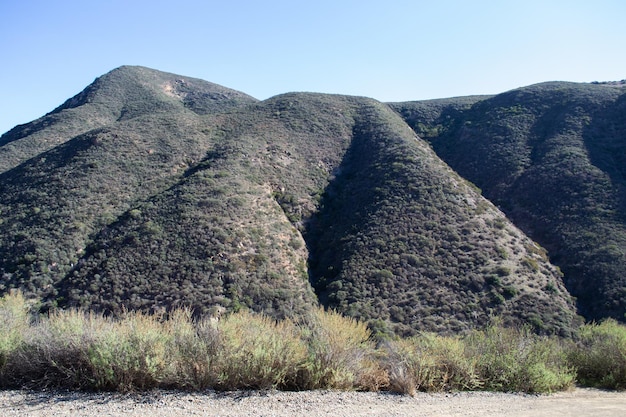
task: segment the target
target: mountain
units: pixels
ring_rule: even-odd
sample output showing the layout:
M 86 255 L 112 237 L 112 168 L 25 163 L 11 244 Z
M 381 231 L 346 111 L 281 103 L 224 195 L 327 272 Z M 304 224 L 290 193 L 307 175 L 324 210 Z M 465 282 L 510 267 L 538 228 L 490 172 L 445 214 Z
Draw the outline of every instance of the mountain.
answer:
M 204 121 L 206 109 L 218 109 L 221 98 L 226 109 L 239 103 L 255 102 L 253 98 L 201 81 L 186 79 L 138 67 L 122 67 L 98 79 L 85 90 L 48 115 L 29 124 L 19 126 L 0 137 L 2 156 L 0 163 L 6 169 L 0 174 L 1 212 L 0 267 L 4 272 L 3 284 L 8 287 L 22 287 L 35 294 L 47 291 L 60 275 L 68 272 L 80 257 L 92 235 L 129 209 L 138 201 L 174 184 L 181 173 L 203 158 L 210 146 Z M 205 100 L 206 104 L 187 105 L 186 96 L 170 86 L 198 85 L 193 95 Z
M 528 323 L 540 332 L 568 335 L 579 319 L 568 288 L 572 275 L 562 266 L 565 275 L 549 260 L 559 253 L 541 234 L 528 228 L 527 218 L 516 218 L 503 201 L 493 198 L 506 214 L 481 194 L 491 198 L 491 189 L 457 165 L 453 153 L 457 133 L 485 106 L 500 97 L 470 97 L 427 102 L 385 104 L 369 98 L 309 93 L 288 93 L 262 101 L 215 84 L 140 67 L 121 67 L 99 78 L 84 91 L 41 119 L 19 126 L 0 137 L 0 247 L 1 291 L 18 288 L 42 300 L 42 308 L 77 306 L 116 315 L 127 308 L 160 313 L 176 306 L 189 306 L 199 315 L 248 308 L 278 317 L 300 318 L 318 303 L 368 322 L 375 332 L 410 335 L 422 330 L 451 333 L 482 326 L 498 315 L 508 324 Z M 464 153 L 482 152 L 477 145 L 464 148 Z M 586 311 L 579 295 L 580 312 Z
M 609 316 L 624 321 L 626 310 L 626 276 L 622 273 L 626 267 L 626 90 L 623 82 L 583 84 L 552 82 L 521 88 L 491 97 L 480 97 L 391 104 L 408 123 L 430 142 L 436 153 L 461 175 L 479 186 L 486 197 L 503 210 L 517 226 L 547 249 L 551 260 L 563 271 L 566 288 L 576 297 L 579 311 L 587 319 L 598 320 Z
M 13 168 L 21 163 L 66 141 L 82 134 L 126 120 L 157 114 L 163 115 L 196 114 L 207 114 L 220 111 L 257 100 L 248 95 L 201 80 L 151 70 L 146 68 L 125 66 L 117 69 L 97 79 L 83 91 L 70 99 L 48 114 L 32 122 L 14 128 L 0 137 L 0 173 Z

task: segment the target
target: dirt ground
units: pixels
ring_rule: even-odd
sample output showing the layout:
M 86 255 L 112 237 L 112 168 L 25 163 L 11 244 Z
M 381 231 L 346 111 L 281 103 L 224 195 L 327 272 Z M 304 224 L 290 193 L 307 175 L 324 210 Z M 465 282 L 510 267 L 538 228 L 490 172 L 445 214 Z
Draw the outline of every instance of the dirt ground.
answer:
M 297 392 L 275 392 L 189 393 L 160 391 L 138 394 L 119 394 L 55 392 L 0 391 L 0 415 L 5 416 L 151 416 L 265 416 L 499 416 L 524 416 L 541 417 L 584 416 L 621 417 L 626 416 L 626 392 L 612 392 L 578 388 L 568 392 L 537 396 L 533 395 L 476 392 L 466 393 L 419 394 L 414 397 L 385 393 L 370 393 L 319 391 Z

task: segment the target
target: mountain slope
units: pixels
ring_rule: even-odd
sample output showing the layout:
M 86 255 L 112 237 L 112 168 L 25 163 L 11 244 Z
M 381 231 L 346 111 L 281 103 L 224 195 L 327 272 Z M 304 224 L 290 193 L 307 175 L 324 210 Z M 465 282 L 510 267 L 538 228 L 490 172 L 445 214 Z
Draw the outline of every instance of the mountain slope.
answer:
M 44 300 L 46 306 L 79 306 L 115 314 L 126 308 L 157 312 L 183 305 L 202 315 L 248 307 L 278 317 L 300 317 L 318 302 L 366 321 L 379 333 L 413 334 L 421 330 L 453 332 L 484 325 L 496 314 L 509 323 L 530 323 L 539 331 L 569 334 L 576 312 L 557 268 L 550 264 L 544 251 L 529 239 L 473 187 L 443 163 L 389 106 L 368 98 L 292 92 L 259 102 L 243 94 L 207 83 L 139 67 L 124 67 L 105 76 L 56 111 L 80 125 L 78 117 L 67 111 L 90 112 L 105 121 L 95 129 L 88 123 L 60 138 L 65 121 L 47 126 L 32 124 L 22 137 L 4 135 L 7 159 L 16 165 L 0 174 L 0 214 L 0 263 L 3 291 L 16 286 Z M 475 98 L 460 106 L 460 111 L 485 98 Z M 24 160 L 16 150 L 33 155 Z
M 126 120 L 139 116 L 153 114 L 179 113 L 186 108 L 197 114 L 217 112 L 242 105 L 253 103 L 257 100 L 243 93 L 201 80 L 157 71 L 142 67 L 122 66 L 98 78 L 82 92 L 71 98 L 52 112 L 32 122 L 14 128 L 0 137 L 0 173 L 12 168 L 19 164 L 68 140 L 94 129 L 105 127 L 121 120 Z
M 624 251 L 626 244 L 625 166 L 626 158 L 626 90 L 616 85 L 560 83 L 545 83 L 511 91 L 467 105 L 455 104 L 456 109 L 463 107 L 462 111 L 453 113 L 445 106 L 431 107 L 431 103 L 397 103 L 393 105 L 414 128 L 431 132 L 429 139 L 436 152 L 459 173 L 479 186 L 487 197 L 504 210 L 517 225 L 548 249 L 552 261 L 563 269 L 566 286 L 578 300 L 580 313 L 590 320 L 610 316 L 624 321 L 626 310 L 626 279 L 622 272 L 626 266 Z M 426 106 L 439 115 L 427 118 L 413 109 Z
M 198 314 L 219 308 L 236 309 L 244 306 L 280 317 L 301 314 L 316 303 L 308 281 L 306 248 L 302 237 L 296 226 L 314 207 L 314 197 L 324 185 L 326 172 L 318 166 L 323 159 L 330 164 L 344 140 L 341 123 L 319 124 L 311 112 L 294 111 L 298 97 L 287 95 L 224 117 L 219 126 L 219 139 L 203 160 L 191 169 L 182 181 L 134 209 L 98 236 L 76 268 L 60 285 L 63 299 L 72 304 L 117 312 L 121 307 L 150 309 L 180 305 L 192 306 Z M 318 113 L 323 114 L 326 108 L 319 105 Z M 98 284 L 93 288 L 93 277 L 98 277 Z M 112 297 L 121 288 L 125 293 Z M 297 119 L 289 114 L 298 113 Z
M 572 321 L 572 307 L 558 271 L 547 262 L 544 251 L 527 238 L 473 188 L 451 170 L 395 115 L 384 106 L 364 109 L 360 112 L 351 145 L 325 195 L 311 231 L 313 283 L 323 303 L 350 315 L 370 320 L 383 327 L 386 320 L 396 333 L 413 334 L 415 330 L 444 331 L 463 331 L 473 326 L 486 324 L 495 314 L 510 322 L 528 322 L 545 331 L 567 331 Z
M 7 166 L 29 154 L 30 159 L 0 174 L 0 212 L 2 219 L 0 226 L 0 256 L 4 287 L 20 286 L 36 294 L 53 291 L 53 286 L 76 262 L 94 233 L 111 222 L 138 201 L 173 185 L 189 167 L 201 159 L 212 145 L 213 125 L 208 116 L 201 116 L 184 106 L 180 98 L 172 98 L 165 91 L 167 85 L 180 77 L 138 67 L 123 67 L 104 76 L 44 119 L 57 121 L 48 126 L 35 122 L 17 128 L 2 136 L 3 142 L 11 139 L 12 132 L 33 133 L 8 142 L 2 147 L 7 157 L 3 159 Z M 200 92 L 229 90 L 198 81 Z M 232 92 L 233 97 L 242 96 L 241 106 L 255 101 L 240 93 Z M 225 109 L 233 108 L 232 98 L 226 98 Z M 206 108 L 217 105 L 210 96 Z M 135 109 L 131 118 L 127 108 Z M 71 136 L 78 131 L 85 132 L 75 136 Z

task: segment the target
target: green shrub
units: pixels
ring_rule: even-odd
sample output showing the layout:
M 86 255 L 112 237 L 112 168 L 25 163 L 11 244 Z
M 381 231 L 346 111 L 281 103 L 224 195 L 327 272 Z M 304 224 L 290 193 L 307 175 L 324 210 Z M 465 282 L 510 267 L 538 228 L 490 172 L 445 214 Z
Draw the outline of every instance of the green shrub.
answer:
M 219 334 L 216 323 L 208 319 L 203 319 L 196 322 L 192 321 L 192 311 L 187 309 L 178 309 L 169 314 L 168 320 L 164 323 L 170 334 L 170 342 L 167 348 L 167 356 L 169 360 L 166 374 L 161 383 L 164 387 L 179 389 L 192 389 L 196 390 L 214 387 L 218 384 L 218 376 L 213 368 L 220 348 Z
M 14 350 L 8 359 L 6 366 L 6 374 L 3 382 L 7 385 L 13 387 L 42 388 L 52 387 L 75 388 L 92 388 L 93 372 L 87 353 L 95 337 L 103 331 L 102 326 L 104 322 L 101 317 L 85 314 L 75 311 L 60 311 L 43 318 L 23 331 L 23 341 L 18 348 Z
M 93 370 L 93 385 L 95 389 L 126 391 L 134 389 L 146 389 L 158 387 L 165 374 L 169 362 L 168 353 L 168 346 L 171 342 L 171 336 L 167 327 L 160 323 L 157 317 L 134 312 L 127 313 L 119 320 L 115 322 L 105 321 L 106 325 L 102 326 L 98 335 L 89 347 L 87 354 Z
M 170 312 L 166 318 L 138 313 L 127 313 L 116 319 L 75 310 L 57 311 L 31 321 L 28 313 L 27 302 L 17 293 L 0 298 L 0 360 L 0 386 L 16 388 L 57 388 L 128 391 L 156 388 L 194 389 L 359 389 L 372 391 L 386 389 L 413 395 L 417 391 L 468 390 L 478 389 L 538 393 L 567 389 L 574 383 L 575 367 L 582 384 L 606 388 L 626 388 L 626 327 L 613 321 L 583 326 L 566 350 L 562 339 L 536 336 L 527 328 L 517 329 L 505 328 L 497 323 L 481 331 L 475 331 L 463 337 L 449 337 L 426 333 L 407 339 L 387 340 L 377 349 L 365 324 L 332 311 L 314 310 L 305 321 L 297 325 L 289 320 L 276 321 L 264 315 L 243 311 L 226 316 L 220 321 L 209 319 L 194 321 L 190 310 L 181 309 Z
M 575 378 L 575 372 L 568 364 L 565 350 L 559 340 L 554 338 L 540 337 L 530 332 L 528 328 L 516 329 L 503 327 L 499 325 L 493 325 L 482 331 L 476 331 L 465 337 L 466 347 L 466 355 L 477 359 L 476 368 L 481 380 L 482 389 L 497 391 L 515 391 L 533 393 L 551 392 L 568 388 L 573 385 Z
M 584 325 L 578 330 L 576 342 L 569 351 L 569 360 L 577 370 L 578 380 L 584 385 L 602 388 L 619 389 L 626 389 L 626 326 L 621 325 L 614 320 L 610 319 L 598 324 L 590 324 Z
M 92 313 L 88 314 L 74 310 L 56 311 L 25 330 L 23 343 L 13 353 L 7 366 L 7 384 L 13 386 L 25 386 L 35 388 L 56 387 L 86 389 L 125 391 L 158 387 L 165 378 L 168 365 L 168 349 L 171 339 L 166 327 L 156 317 L 137 313 L 128 313 L 118 320 L 112 320 Z
M 17 349 L 22 342 L 24 331 L 29 327 L 29 317 L 27 304 L 21 292 L 17 292 L 7 294 L 0 299 L 0 376 L 7 361 L 8 356 Z

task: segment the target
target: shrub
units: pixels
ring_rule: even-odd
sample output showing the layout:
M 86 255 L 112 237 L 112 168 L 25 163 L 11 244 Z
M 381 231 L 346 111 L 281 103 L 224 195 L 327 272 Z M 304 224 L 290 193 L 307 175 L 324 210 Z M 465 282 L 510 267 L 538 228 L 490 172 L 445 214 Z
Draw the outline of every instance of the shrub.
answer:
M 584 325 L 578 330 L 576 342 L 569 351 L 569 360 L 577 370 L 578 379 L 582 384 L 601 388 L 620 389 L 626 389 L 626 326 L 618 324 L 615 320 L 610 319 L 598 324 L 590 324 Z
M 567 362 L 566 352 L 558 339 L 542 337 L 532 334 L 528 328 L 517 329 L 513 328 L 506 328 L 496 323 L 483 331 L 476 331 L 465 337 L 466 347 L 466 354 L 477 359 L 476 368 L 480 378 L 483 389 L 497 391 L 516 391 L 532 393 L 542 393 L 565 389 L 573 385 L 575 378 L 575 373 Z
M 220 348 L 219 334 L 216 323 L 208 319 L 203 319 L 196 322 L 192 321 L 192 311 L 188 309 L 179 309 L 170 313 L 165 325 L 170 333 L 170 342 L 167 347 L 169 361 L 166 374 L 161 383 L 167 387 L 179 389 L 204 389 L 216 386 L 218 382 L 218 376 L 213 368 Z
M 239 389 L 264 389 L 292 387 L 295 383 L 298 373 L 306 359 L 307 351 L 306 346 L 299 336 L 299 332 L 294 323 L 289 320 L 276 321 L 264 315 L 257 315 L 246 311 L 242 311 L 228 316 L 219 323 L 219 349 L 216 353 L 215 364 L 215 371 L 218 379 L 216 388 L 228 390 Z
M 18 292 L 0 298 L 0 386 L 16 388 L 59 388 L 129 391 L 156 388 L 197 389 L 360 389 L 373 391 L 385 388 L 412 395 L 417 391 L 468 390 L 478 389 L 540 393 L 566 389 L 573 385 L 576 367 L 581 384 L 607 388 L 626 388 L 626 328 L 613 320 L 581 327 L 576 337 L 565 349 L 563 339 L 533 335 L 528 328 L 505 328 L 497 323 L 481 331 L 475 331 L 463 337 L 451 337 L 425 333 L 412 338 L 380 341 L 382 348 L 375 348 L 371 333 L 365 324 L 332 311 L 314 310 L 308 318 L 298 325 L 289 320 L 276 321 L 264 315 L 243 311 L 226 316 L 221 321 L 209 320 L 192 321 L 192 311 L 183 309 L 170 312 L 167 318 L 136 313 L 126 313 L 116 319 L 75 310 L 56 311 L 32 321 L 29 317 L 27 303 Z
M 28 306 L 21 292 L 17 292 L 7 294 L 0 299 L 0 376 L 7 361 L 7 357 L 22 343 L 24 331 L 29 327 L 29 321 Z
M 24 330 L 22 343 L 11 354 L 6 365 L 6 375 L 3 383 L 13 387 L 42 388 L 52 387 L 75 388 L 92 388 L 93 375 L 87 352 L 92 343 L 94 337 L 102 331 L 101 324 L 101 318 L 93 315 L 85 315 L 76 311 L 60 311 L 43 318 Z
M 157 317 L 136 312 L 125 314 L 120 320 L 113 322 L 106 320 L 95 339 L 89 347 L 87 354 L 93 370 L 93 385 L 95 389 L 126 391 L 134 389 L 146 389 L 158 387 L 165 374 L 169 362 L 168 347 L 172 342 L 170 333 L 167 327 L 160 323 Z
M 33 388 L 58 387 L 69 388 L 125 391 L 158 387 L 165 376 L 168 363 L 167 353 L 171 338 L 165 326 L 154 316 L 149 316 L 139 313 L 128 313 L 118 320 L 109 319 L 92 313 L 88 314 L 74 310 L 52 312 L 24 332 L 24 340 L 20 347 L 14 351 L 7 366 L 7 377 L 5 381 L 12 386 L 25 386 Z
M 387 376 L 374 359 L 374 346 L 371 340 L 371 333 L 366 324 L 349 317 L 345 317 L 334 311 L 326 311 L 320 308 L 313 312 L 306 326 L 302 326 L 302 335 L 308 346 L 309 352 L 308 359 L 299 379 L 298 388 L 305 389 L 350 389 L 355 387 L 365 389 L 378 389 L 387 384 Z
M 456 337 L 446 337 L 428 333 L 415 337 L 394 341 L 387 344 L 388 354 L 386 363 L 390 377 L 391 390 L 411 395 L 417 391 L 469 390 L 481 387 L 476 368 L 476 359 L 465 355 L 465 346 L 463 340 Z

